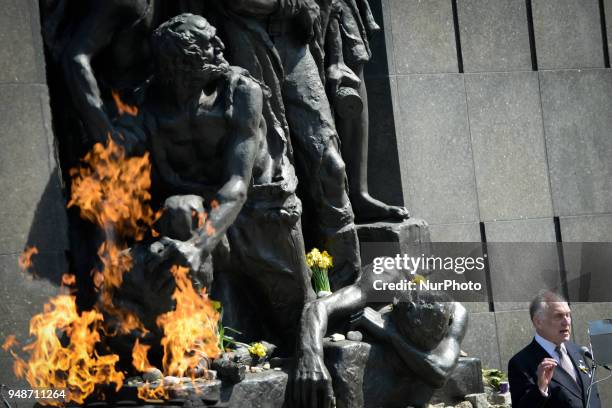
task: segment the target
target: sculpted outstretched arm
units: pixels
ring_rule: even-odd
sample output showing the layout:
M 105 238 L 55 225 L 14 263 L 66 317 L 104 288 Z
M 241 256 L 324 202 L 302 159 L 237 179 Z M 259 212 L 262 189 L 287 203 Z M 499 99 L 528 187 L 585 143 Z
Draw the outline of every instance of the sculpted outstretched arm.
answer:
M 435 349 L 428 351 L 423 351 L 410 344 L 395 328 L 389 321 L 389 314 L 383 316 L 369 308 L 366 308 L 361 322 L 371 334 L 391 343 L 398 354 L 405 364 L 421 378 L 433 387 L 438 388 L 442 386 L 454 368 L 460 355 L 460 344 L 467 328 L 467 313 L 464 307 L 459 303 L 454 303 L 453 321 L 446 336 Z
M 331 407 L 333 399 L 333 390 L 329 373 L 324 364 L 323 357 L 323 347 L 322 340 L 326 332 L 329 319 L 348 315 L 362 308 L 365 304 L 365 292 L 356 284 L 346 287 L 328 296 L 313 301 L 305 305 L 302 315 L 300 333 L 297 352 L 297 363 L 294 388 L 294 403 L 296 407 L 308 408 Z
M 78 112 L 84 125 L 90 143 L 104 142 L 113 129 L 111 122 L 105 111 L 99 87 L 91 63 L 94 57 L 111 44 L 113 37 L 122 24 L 129 24 L 129 20 L 139 18 L 146 8 L 146 3 L 142 0 L 133 1 L 121 0 L 115 0 L 106 2 L 90 1 L 87 15 L 79 21 L 76 31 L 67 45 L 62 57 L 61 63 L 69 90 L 74 101 L 74 105 Z
M 365 303 L 365 295 L 361 288 L 356 284 L 342 288 L 330 295 L 313 301 L 306 304 L 303 311 L 302 316 L 298 350 L 298 358 L 304 354 L 318 355 L 322 356 L 323 351 L 322 346 L 322 340 L 326 332 L 329 319 L 346 316 L 364 307 Z
M 400 355 L 407 365 L 411 367 L 417 372 L 422 374 L 424 380 L 434 387 L 441 387 L 446 381 L 456 364 L 460 354 L 460 344 L 465 334 L 467 327 L 468 314 L 464 307 L 459 303 L 455 302 L 454 306 L 453 321 L 446 336 L 435 349 L 429 352 L 421 352 L 409 344 L 396 333 L 392 338 L 393 343 Z
M 104 11 L 102 7 L 94 7 L 87 17 L 79 23 L 76 33 L 72 38 L 63 54 L 62 65 L 67 84 L 77 110 L 81 118 L 90 141 L 95 142 L 103 142 L 108 133 L 112 131 L 112 125 L 105 112 L 98 85 L 91 64 L 92 58 L 108 45 L 111 41 L 118 24 L 111 7 Z
M 147 2 L 143 0 L 111 0 L 109 1 L 87 1 L 87 15 L 79 21 L 76 29 L 62 55 L 61 65 L 71 95 L 74 101 L 74 105 L 84 125 L 88 139 L 87 143 L 105 142 L 108 134 L 113 132 L 113 127 L 104 107 L 99 87 L 91 63 L 94 58 L 110 45 L 116 32 L 123 26 L 127 27 L 143 15 L 147 8 Z
M 211 252 L 230 226 L 235 220 L 246 201 L 256 157 L 261 136 L 259 127 L 262 117 L 263 94 L 260 87 L 253 81 L 241 78 L 239 83 L 234 92 L 234 102 L 231 128 L 228 143 L 225 148 L 224 164 L 225 162 L 224 176 L 225 182 L 215 195 L 216 205 L 213 205 L 208 215 L 209 228 L 202 229 L 199 241 L 195 244 Z

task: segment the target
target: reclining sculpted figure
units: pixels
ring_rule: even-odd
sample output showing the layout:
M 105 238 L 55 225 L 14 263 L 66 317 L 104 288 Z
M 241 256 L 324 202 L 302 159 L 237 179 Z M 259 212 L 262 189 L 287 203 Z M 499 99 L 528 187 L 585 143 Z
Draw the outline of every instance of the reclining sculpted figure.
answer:
M 408 405 L 423 406 L 428 402 L 434 391 L 442 386 L 456 365 L 460 354 L 460 344 L 467 328 L 467 312 L 462 305 L 441 294 L 410 292 L 399 292 L 399 297 L 392 308 L 383 308 L 378 312 L 366 306 L 369 300 L 374 298 L 373 279 L 381 279 L 387 282 L 397 282 L 400 278 L 400 271 L 389 271 L 381 275 L 374 275 L 370 267 L 366 267 L 362 276 L 357 282 L 332 294 L 308 303 L 304 309 L 298 346 L 297 369 L 294 384 L 294 402 L 297 407 L 310 408 L 333 406 L 334 396 L 330 375 L 323 361 L 323 340 L 328 328 L 328 323 L 348 318 L 352 314 L 364 310 L 357 324 L 371 337 L 367 340 L 381 343 L 383 347 L 374 348 L 369 360 L 364 375 L 364 406 L 401 407 Z

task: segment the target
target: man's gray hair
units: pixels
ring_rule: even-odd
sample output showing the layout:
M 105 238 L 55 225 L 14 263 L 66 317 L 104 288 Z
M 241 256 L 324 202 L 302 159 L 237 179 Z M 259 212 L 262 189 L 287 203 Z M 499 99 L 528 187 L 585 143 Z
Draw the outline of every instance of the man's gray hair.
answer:
M 567 303 L 566 299 L 562 296 L 550 290 L 541 290 L 531 302 L 529 308 L 529 314 L 532 321 L 535 315 L 548 307 L 548 303 L 555 302 L 563 302 Z

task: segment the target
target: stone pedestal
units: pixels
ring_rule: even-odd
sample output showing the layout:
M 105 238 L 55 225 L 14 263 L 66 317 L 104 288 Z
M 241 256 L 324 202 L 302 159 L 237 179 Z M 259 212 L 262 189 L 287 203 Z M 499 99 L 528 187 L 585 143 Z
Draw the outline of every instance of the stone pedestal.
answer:
M 282 408 L 285 400 L 285 392 L 288 381 L 288 374 L 282 371 L 269 370 L 259 373 L 247 373 L 244 380 L 234 385 L 224 384 L 221 393 L 221 401 L 218 405 L 219 407 L 238 408 Z
M 443 388 L 439 389 L 434 395 L 434 400 L 449 403 L 456 403 L 462 401 L 466 395 L 484 393 L 484 386 L 482 380 L 482 369 L 480 359 L 474 358 L 460 357 L 457 366 Z
M 367 224 L 359 224 L 356 226 L 361 248 L 362 265 L 367 265 L 375 256 L 393 256 L 397 254 L 417 254 L 428 253 L 430 249 L 430 236 L 428 223 L 425 220 L 416 218 L 411 218 L 401 222 L 379 222 Z
M 333 380 L 333 385 L 337 408 L 363 407 L 364 403 L 363 389 L 364 373 L 371 346 L 366 343 L 346 340 L 338 342 L 328 342 L 324 343 L 325 364 L 328 369 Z
M 435 391 L 410 371 L 388 345 L 380 343 L 370 343 L 345 340 L 336 342 L 324 341 L 325 364 L 332 379 L 337 408 L 366 408 L 380 406 L 402 406 L 411 405 L 420 406 L 429 401 L 455 404 L 464 400 L 464 395 L 484 392 L 480 360 L 475 358 L 460 358 L 456 368 L 443 388 Z
M 470 394 L 465 396 L 465 400 L 471 403 L 474 408 L 487 408 L 491 407 L 488 401 L 486 393 L 478 393 L 476 394 Z

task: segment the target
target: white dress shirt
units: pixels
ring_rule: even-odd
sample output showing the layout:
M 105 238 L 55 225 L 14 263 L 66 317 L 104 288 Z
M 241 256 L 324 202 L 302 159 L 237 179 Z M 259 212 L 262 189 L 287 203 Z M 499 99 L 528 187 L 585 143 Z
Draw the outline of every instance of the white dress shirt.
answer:
M 560 360 L 560 357 L 556 351 L 555 350 L 557 346 L 556 344 L 545 339 L 538 334 L 536 332 L 535 337 L 535 341 L 539 344 L 558 364 Z M 561 347 L 565 347 L 562 343 Z
M 556 344 L 545 339 L 536 333 L 535 336 L 535 340 L 559 365 L 560 363 L 560 356 L 555 350 L 557 346 Z M 566 351 L 565 346 L 563 343 L 559 346 L 565 351 L 565 354 L 567 354 L 567 349 Z M 548 387 L 546 391 L 541 393 L 546 397 L 548 397 Z M 572 367 L 573 369 L 573 364 Z

